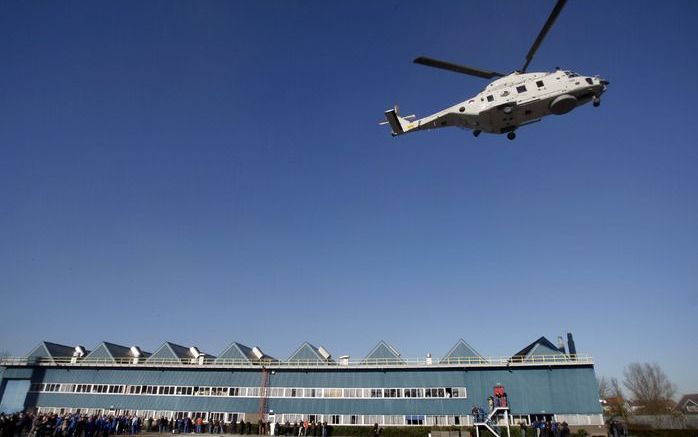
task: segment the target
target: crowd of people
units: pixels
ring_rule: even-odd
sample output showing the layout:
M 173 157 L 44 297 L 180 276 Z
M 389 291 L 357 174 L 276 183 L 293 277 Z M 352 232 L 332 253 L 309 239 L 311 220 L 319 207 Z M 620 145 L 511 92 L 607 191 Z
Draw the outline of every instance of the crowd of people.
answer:
M 52 413 L 36 414 L 22 412 L 6 415 L 0 412 L 0 437 L 109 437 L 119 435 L 136 435 L 142 432 L 156 432 L 160 434 L 252 434 L 253 432 L 261 434 L 309 437 L 331 437 L 331 426 L 324 422 L 304 421 L 300 423 L 264 423 L 259 421 L 256 428 L 248 421 L 242 421 L 226 423 L 219 420 L 204 421 L 202 417 L 170 419 L 164 417 L 158 418 L 144 418 L 134 415 L 88 415 L 76 413 L 56 414 Z
M 612 419 L 608 424 L 608 437 L 628 437 L 628 430 L 627 423 L 623 421 L 620 421 L 616 419 Z
M 492 413 L 496 408 L 505 407 L 509 407 L 508 398 L 506 392 L 504 392 L 502 386 L 495 387 L 494 395 L 487 398 L 489 413 Z M 471 408 L 471 413 L 473 417 L 474 423 L 483 423 L 488 421 L 487 416 L 484 409 L 476 405 Z M 501 390 L 498 388 L 501 387 Z
M 282 424 L 281 423 L 261 424 L 262 434 L 290 436 L 311 437 L 327 437 L 331 436 L 331 427 L 326 422 L 318 423 L 306 420 L 301 423 L 296 422 L 292 424 L 288 421 Z
M 542 420 L 534 419 L 531 425 L 534 433 L 534 437 L 570 437 L 570 430 L 568 425 L 565 421 L 561 423 L 550 420 Z M 524 421 L 519 424 L 522 437 L 527 436 L 527 431 L 528 427 Z
M 60 414 L 36 414 L 20 412 L 15 414 L 7 415 L 0 413 L 0 437 L 20 437 L 25 434 L 29 437 L 108 437 L 114 435 L 135 435 L 146 429 L 153 429 L 153 419 L 146 420 L 134 415 L 121 415 L 117 416 L 109 415 L 87 415 L 75 413 Z

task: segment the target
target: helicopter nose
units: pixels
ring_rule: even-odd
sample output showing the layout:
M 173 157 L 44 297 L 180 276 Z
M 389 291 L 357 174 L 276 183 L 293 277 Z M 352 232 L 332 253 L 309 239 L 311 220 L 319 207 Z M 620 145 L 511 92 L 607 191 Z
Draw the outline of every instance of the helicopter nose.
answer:
M 609 81 L 605 80 L 600 80 L 600 83 L 605 86 L 607 86 L 611 83 Z

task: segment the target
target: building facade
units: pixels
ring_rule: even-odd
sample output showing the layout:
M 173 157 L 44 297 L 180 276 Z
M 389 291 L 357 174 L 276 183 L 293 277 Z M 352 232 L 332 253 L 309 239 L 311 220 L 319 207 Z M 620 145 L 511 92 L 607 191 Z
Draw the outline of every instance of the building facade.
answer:
M 405 360 L 391 345 L 381 341 L 365 358 L 355 361 L 343 356 L 336 360 L 323 348 L 304 343 L 285 362 L 268 356 L 259 349 L 233 343 L 217 357 L 168 342 L 151 354 L 134 347 L 130 348 L 109 343 L 101 343 L 92 351 L 44 342 L 25 357 L 0 360 L 0 411 L 35 410 L 41 412 L 100 414 L 135 414 L 146 417 L 202 417 L 206 420 L 239 421 L 243 419 L 255 422 L 263 415 L 270 421 L 280 423 L 307 420 L 337 425 L 430 426 L 470 425 L 474 422 L 470 413 L 474 406 L 488 409 L 488 399 L 495 385 L 503 385 L 508 395 L 512 423 L 544 418 L 567 422 L 571 425 L 601 425 L 603 421 L 593 363 L 590 357 L 562 350 L 542 337 L 517 353 L 505 358 L 484 358 L 461 339 L 442 359 Z

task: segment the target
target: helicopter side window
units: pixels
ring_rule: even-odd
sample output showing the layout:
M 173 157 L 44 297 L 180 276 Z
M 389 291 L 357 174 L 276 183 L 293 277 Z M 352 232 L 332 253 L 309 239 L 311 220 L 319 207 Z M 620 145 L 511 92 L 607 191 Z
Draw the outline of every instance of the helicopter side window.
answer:
M 591 78 L 587 77 L 586 79 L 585 77 L 586 82 L 591 85 L 593 84 L 593 80 Z
M 489 95 L 486 97 L 488 102 L 492 102 L 494 99 L 495 98 L 491 95 Z
M 523 93 L 527 91 L 527 89 L 525 85 L 520 85 L 519 87 L 518 85 L 516 89 L 518 93 Z
M 539 88 L 544 87 L 544 82 L 541 80 L 540 80 L 536 82 L 537 87 Z

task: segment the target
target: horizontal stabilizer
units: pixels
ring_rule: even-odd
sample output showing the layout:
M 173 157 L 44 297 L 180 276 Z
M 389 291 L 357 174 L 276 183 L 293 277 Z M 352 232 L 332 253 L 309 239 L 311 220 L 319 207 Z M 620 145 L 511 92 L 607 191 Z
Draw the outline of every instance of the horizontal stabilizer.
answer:
M 413 118 L 413 115 L 406 117 L 399 117 L 399 109 L 396 105 L 394 108 L 389 110 L 385 112 L 386 121 L 381 123 L 382 124 L 388 123 L 391 127 L 393 136 L 396 136 L 405 133 L 409 128 L 409 122 L 407 118 Z

